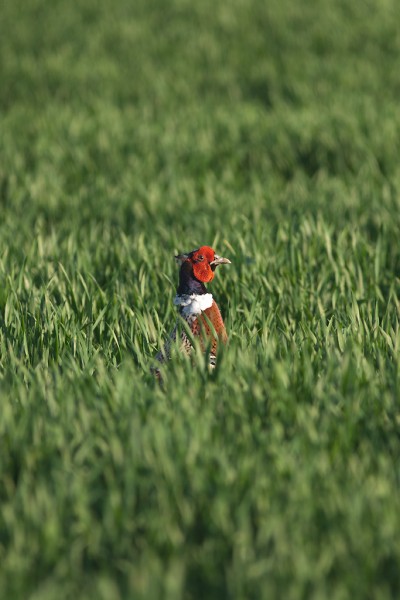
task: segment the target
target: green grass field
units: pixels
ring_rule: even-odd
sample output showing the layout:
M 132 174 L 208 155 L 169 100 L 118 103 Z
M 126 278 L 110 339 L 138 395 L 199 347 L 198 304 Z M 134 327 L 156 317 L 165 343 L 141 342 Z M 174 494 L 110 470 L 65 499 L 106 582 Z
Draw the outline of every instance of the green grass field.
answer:
M 400 42 L 396 0 L 271 0 L 201 0 L 67 1 L 16 0 L 3 4 L 0 25 L 0 595 L 1 599 L 195 600 L 299 600 L 396 599 L 400 597 Z M 219 269 L 211 288 L 225 316 L 231 342 L 211 376 L 198 355 L 195 368 L 183 358 L 168 366 L 162 390 L 149 372 L 155 353 L 176 321 L 173 299 L 178 275 L 173 254 L 209 244 L 233 263 Z

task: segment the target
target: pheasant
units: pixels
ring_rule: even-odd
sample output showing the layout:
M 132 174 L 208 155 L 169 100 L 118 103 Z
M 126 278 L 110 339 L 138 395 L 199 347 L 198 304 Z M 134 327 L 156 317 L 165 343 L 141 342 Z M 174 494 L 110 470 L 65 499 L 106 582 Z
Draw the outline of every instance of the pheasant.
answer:
M 218 342 L 227 343 L 227 335 L 224 323 L 219 308 L 212 295 L 207 291 L 205 284 L 213 280 L 216 267 L 222 264 L 232 264 L 229 259 L 218 256 L 210 246 L 203 246 L 186 254 L 181 254 L 175 257 L 180 264 L 179 283 L 174 303 L 178 308 L 180 316 L 187 323 L 193 336 L 198 337 L 201 349 L 205 351 L 208 344 L 211 343 L 209 362 L 211 367 L 215 368 Z M 179 320 L 163 349 L 158 352 L 156 359 L 162 363 L 170 359 L 171 344 L 176 341 L 177 332 L 179 324 Z M 192 352 L 193 347 L 184 327 L 182 327 L 180 349 L 188 354 Z M 161 378 L 160 369 L 154 368 L 157 377 Z

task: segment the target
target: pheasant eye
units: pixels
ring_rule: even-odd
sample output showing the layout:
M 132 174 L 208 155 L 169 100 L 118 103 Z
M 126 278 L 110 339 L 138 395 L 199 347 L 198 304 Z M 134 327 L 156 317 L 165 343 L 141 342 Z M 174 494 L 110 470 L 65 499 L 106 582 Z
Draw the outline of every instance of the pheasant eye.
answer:
M 197 262 L 198 261 L 200 262 L 204 260 L 204 256 L 203 255 L 199 255 L 197 258 Z

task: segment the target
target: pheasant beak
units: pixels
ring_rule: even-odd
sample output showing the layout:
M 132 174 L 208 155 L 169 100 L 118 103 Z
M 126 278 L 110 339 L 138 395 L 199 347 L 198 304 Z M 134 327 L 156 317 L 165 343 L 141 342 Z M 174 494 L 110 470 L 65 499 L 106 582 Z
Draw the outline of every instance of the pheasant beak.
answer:
M 214 256 L 214 260 L 210 262 L 211 267 L 215 267 L 221 264 L 231 264 L 231 262 L 229 259 L 222 257 L 221 257 L 216 254 Z

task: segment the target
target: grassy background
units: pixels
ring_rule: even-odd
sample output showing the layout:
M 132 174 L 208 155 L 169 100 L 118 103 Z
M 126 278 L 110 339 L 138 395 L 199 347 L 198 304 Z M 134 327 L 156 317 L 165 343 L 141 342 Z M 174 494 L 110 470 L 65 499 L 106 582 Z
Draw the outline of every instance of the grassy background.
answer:
M 400 409 L 399 405 L 400 179 L 400 38 L 395 0 L 220 1 L 158 0 L 13 1 L 3 5 L 0 26 L 0 597 L 39 600 L 67 598 L 134 599 L 398 598 L 400 594 Z M 225 316 L 231 342 L 214 376 L 179 360 L 168 368 L 165 391 L 158 388 L 148 371 L 153 355 L 176 320 L 172 300 L 177 277 L 173 254 L 210 243 L 233 264 L 218 270 L 212 289 Z

